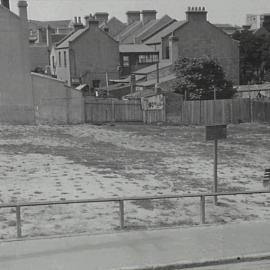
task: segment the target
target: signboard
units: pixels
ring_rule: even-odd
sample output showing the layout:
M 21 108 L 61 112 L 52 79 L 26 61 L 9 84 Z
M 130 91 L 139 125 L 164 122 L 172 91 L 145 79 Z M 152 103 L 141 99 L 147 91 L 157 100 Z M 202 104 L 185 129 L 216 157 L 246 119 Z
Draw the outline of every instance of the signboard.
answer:
M 206 126 L 206 140 L 213 140 L 226 139 L 227 137 L 227 125 L 215 125 L 213 126 Z

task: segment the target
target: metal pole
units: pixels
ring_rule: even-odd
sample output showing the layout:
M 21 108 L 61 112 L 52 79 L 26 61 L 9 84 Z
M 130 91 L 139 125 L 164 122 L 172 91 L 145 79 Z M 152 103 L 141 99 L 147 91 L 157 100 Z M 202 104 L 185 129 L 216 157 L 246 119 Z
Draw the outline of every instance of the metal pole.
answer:
M 217 193 L 218 189 L 218 179 L 217 170 L 218 156 L 218 152 L 217 154 L 218 148 L 218 141 L 216 138 L 214 141 L 214 187 L 213 192 L 216 193 Z M 216 206 L 218 202 L 217 197 L 218 196 L 214 196 L 214 202 Z
M 120 201 L 119 202 L 120 217 L 120 229 L 124 229 L 124 201 L 122 200 Z
M 22 237 L 21 228 L 21 217 L 20 210 L 20 206 L 16 206 L 16 219 L 17 233 L 17 237 L 20 238 Z
M 107 93 L 107 97 L 109 97 L 109 85 L 108 78 L 108 74 L 106 71 L 106 87 Z
M 201 224 L 205 224 L 206 223 L 205 220 L 205 196 L 201 196 L 200 199 L 200 218 Z

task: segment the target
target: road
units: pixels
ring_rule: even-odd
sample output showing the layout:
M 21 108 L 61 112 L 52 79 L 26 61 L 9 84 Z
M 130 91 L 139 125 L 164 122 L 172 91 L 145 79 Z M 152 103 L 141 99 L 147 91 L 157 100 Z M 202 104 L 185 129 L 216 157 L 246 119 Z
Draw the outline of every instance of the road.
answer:
M 270 260 L 261 260 L 263 261 L 249 262 L 241 263 L 229 264 L 203 267 L 193 268 L 189 268 L 187 269 L 194 270 L 255 270 L 253 269 L 260 270 L 269 270 L 270 268 Z

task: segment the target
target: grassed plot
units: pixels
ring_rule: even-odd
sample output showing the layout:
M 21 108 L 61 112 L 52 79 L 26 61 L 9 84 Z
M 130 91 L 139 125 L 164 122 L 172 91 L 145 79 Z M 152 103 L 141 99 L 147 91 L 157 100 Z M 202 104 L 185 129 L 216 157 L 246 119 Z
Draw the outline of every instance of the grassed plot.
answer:
M 67 126 L 1 126 L 0 139 L 0 203 L 6 203 L 28 201 L 49 201 L 98 198 L 171 194 L 184 194 L 212 191 L 213 159 L 213 143 L 205 141 L 204 127 L 129 125 L 117 124 L 100 126 L 89 125 Z M 270 126 L 258 124 L 242 124 L 228 126 L 228 139 L 219 142 L 219 191 L 259 190 L 263 188 L 262 184 L 264 169 L 270 166 Z M 103 203 L 90 205 L 82 204 L 77 205 L 22 208 L 23 235 L 41 235 L 101 231 L 119 229 L 118 205 L 113 203 Z M 163 225 L 187 225 L 199 223 L 199 201 L 195 199 L 130 202 L 125 205 L 125 220 L 127 228 L 153 227 Z M 214 206 L 211 199 L 207 199 L 206 216 L 208 222 L 228 222 L 242 220 L 266 219 L 270 217 L 270 196 L 264 195 L 244 196 L 220 197 L 220 206 Z M 0 210 L 0 229 L 2 238 L 11 237 L 16 233 L 14 210 Z

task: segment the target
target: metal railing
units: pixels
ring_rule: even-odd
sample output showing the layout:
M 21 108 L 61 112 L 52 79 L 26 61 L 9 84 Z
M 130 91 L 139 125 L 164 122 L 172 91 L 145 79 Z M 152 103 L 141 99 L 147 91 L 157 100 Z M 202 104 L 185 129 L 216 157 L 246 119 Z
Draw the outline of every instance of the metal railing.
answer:
M 21 209 L 23 207 L 48 206 L 53 205 L 83 204 L 94 203 L 119 202 L 119 205 L 120 228 L 122 231 L 125 227 L 124 210 L 124 202 L 131 201 L 159 200 L 170 199 L 193 198 L 200 198 L 200 223 L 205 225 L 206 221 L 205 211 L 206 201 L 206 197 L 226 196 L 245 195 L 270 194 L 270 190 L 263 190 L 259 191 L 250 191 L 228 192 L 206 193 L 191 194 L 173 195 L 147 196 L 141 197 L 130 197 L 108 198 L 89 199 L 81 200 L 69 200 L 41 202 L 29 202 L 6 204 L 0 204 L 0 209 L 5 208 L 16 208 L 16 219 L 17 237 L 20 238 L 22 237 L 22 232 Z

